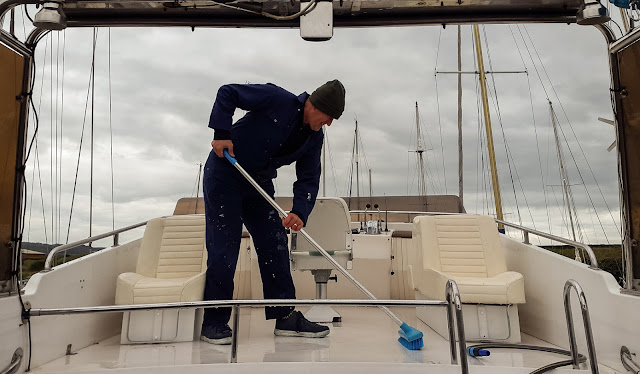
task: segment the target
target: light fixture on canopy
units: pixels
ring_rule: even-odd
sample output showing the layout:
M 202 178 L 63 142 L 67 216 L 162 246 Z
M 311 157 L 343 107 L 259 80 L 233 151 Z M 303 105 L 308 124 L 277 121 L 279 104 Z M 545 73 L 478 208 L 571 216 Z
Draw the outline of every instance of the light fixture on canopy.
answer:
M 599 0 L 586 0 L 580 7 L 577 13 L 576 22 L 581 25 L 594 25 L 604 23 L 610 21 L 610 17 L 606 8 L 601 4 Z
M 35 27 L 48 30 L 64 30 L 67 26 L 67 20 L 62 7 L 62 2 L 54 1 L 48 1 L 43 4 L 43 7 L 36 15 L 33 23 Z

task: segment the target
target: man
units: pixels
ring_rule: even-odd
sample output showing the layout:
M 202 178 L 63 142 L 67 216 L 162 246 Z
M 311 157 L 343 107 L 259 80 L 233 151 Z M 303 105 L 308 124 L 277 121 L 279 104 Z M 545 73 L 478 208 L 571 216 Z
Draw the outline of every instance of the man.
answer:
M 297 231 L 303 227 L 314 205 L 318 191 L 321 166 L 320 159 L 323 137 L 322 127 L 339 118 L 344 110 L 345 89 L 337 79 L 321 86 L 309 96 L 306 92 L 297 96 L 273 84 L 255 85 L 225 85 L 219 89 L 210 118 L 209 127 L 214 128 L 213 148 L 206 163 L 203 182 L 206 222 L 206 241 L 208 257 L 204 300 L 232 300 L 234 275 L 238 258 L 243 222 L 252 236 L 258 258 L 265 299 L 295 299 L 295 290 L 291 276 L 286 228 Z M 279 167 L 296 162 L 297 179 L 293 186 L 293 207 L 287 217 L 280 219 L 277 212 L 222 155 L 225 148 L 230 152 L 268 194 L 274 195 L 273 179 Z M 309 322 L 301 313 L 288 306 L 265 307 L 266 319 L 276 319 L 274 334 L 286 336 L 323 337 L 329 333 L 328 327 Z M 201 339 L 214 344 L 230 344 L 232 332 L 228 325 L 230 314 L 230 308 L 210 308 L 205 310 Z M 236 108 L 249 111 L 232 126 L 232 117 Z

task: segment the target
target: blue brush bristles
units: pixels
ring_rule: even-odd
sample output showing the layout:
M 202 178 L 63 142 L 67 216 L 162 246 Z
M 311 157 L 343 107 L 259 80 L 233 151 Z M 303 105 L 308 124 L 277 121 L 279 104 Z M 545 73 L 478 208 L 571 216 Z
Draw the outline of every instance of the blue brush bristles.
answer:
M 423 338 L 419 338 L 418 340 L 412 341 L 408 341 L 404 339 L 401 337 L 399 337 L 398 340 L 404 347 L 410 350 L 420 350 L 423 346 Z
M 401 330 L 398 331 L 399 335 L 398 341 L 409 350 L 418 350 L 422 348 L 424 344 L 423 341 L 423 333 L 420 331 L 410 326 L 403 322 L 404 323 L 400 326 Z

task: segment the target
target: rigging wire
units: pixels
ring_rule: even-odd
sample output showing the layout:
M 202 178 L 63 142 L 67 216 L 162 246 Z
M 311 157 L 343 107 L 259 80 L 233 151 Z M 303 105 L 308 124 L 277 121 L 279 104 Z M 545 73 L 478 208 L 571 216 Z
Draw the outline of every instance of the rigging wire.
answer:
M 338 192 L 337 185 L 337 181 L 338 181 L 335 168 L 335 163 L 333 157 L 329 139 L 328 135 L 328 131 L 325 131 L 325 140 L 327 144 L 327 148 L 326 149 L 329 155 L 329 160 L 330 162 L 333 179 L 334 192 L 335 196 L 340 196 Z
M 509 172 L 510 181 L 512 186 L 515 203 L 519 224 L 522 225 L 522 221 L 519 206 L 513 174 L 512 162 L 514 163 L 512 155 L 511 158 L 507 139 L 505 133 L 502 119 L 497 91 L 497 86 L 495 80 L 495 76 L 491 73 L 491 80 L 494 95 L 492 97 L 501 131 Z M 491 55 L 485 26 L 482 27 L 484 37 L 485 47 L 487 52 L 487 56 L 489 68 L 490 71 L 493 71 Z M 525 196 L 526 207 L 529 208 L 528 203 Z M 533 223 L 534 227 L 535 230 L 535 223 Z
M 25 23 L 26 25 L 25 18 L 25 11 L 26 5 L 25 3 L 25 7 L 21 7 L 22 13 L 23 13 L 23 17 L 20 18 L 22 22 L 21 22 L 23 30 L 23 35 L 25 40 L 27 37 Z
M 109 26 L 108 31 L 108 70 L 109 92 L 109 120 L 110 142 L 110 158 L 111 180 L 111 197 L 112 219 L 112 229 L 115 230 L 115 217 L 114 194 L 114 178 L 113 155 L 113 138 L 112 115 L 112 100 L 111 59 L 111 29 Z
M 417 184 L 416 189 L 416 196 L 420 196 L 422 193 L 421 188 L 422 178 L 426 178 L 424 177 L 427 176 L 428 163 L 425 169 L 425 175 L 420 175 L 419 165 L 419 161 L 416 161 L 415 166 L 413 170 L 413 174 L 411 174 L 411 153 L 417 153 L 417 151 L 410 148 L 408 148 L 407 157 L 407 195 L 409 195 L 415 185 Z M 413 126 L 410 126 L 410 132 L 409 147 L 411 147 L 413 143 L 414 137 Z M 418 142 L 418 135 L 416 130 L 416 142 Z M 425 182 L 426 183 L 429 181 L 428 176 Z M 433 182 L 432 185 L 433 188 Z
M 482 112 L 480 100 L 481 100 L 480 88 L 479 84 L 480 84 L 478 77 L 475 81 L 477 118 L 478 122 L 477 162 L 476 173 L 476 190 L 478 193 L 478 185 L 481 176 L 482 187 L 482 191 L 484 194 L 481 201 L 482 205 L 482 213 L 489 215 L 491 214 L 489 205 L 490 203 L 489 191 L 490 185 L 488 187 L 487 176 L 487 170 L 485 158 L 485 145 L 484 141 L 485 135 Z M 479 68 L 475 59 L 473 59 L 474 67 L 475 71 L 477 72 Z M 475 43 L 471 43 L 474 55 L 475 55 Z M 479 199 L 476 199 L 476 212 L 478 211 L 477 204 Z
M 84 136 L 84 131 L 86 123 L 89 98 L 90 90 L 92 85 L 92 81 L 91 77 L 93 74 L 95 66 L 95 59 L 93 59 L 91 65 L 89 77 L 89 83 L 87 89 L 83 119 L 81 134 L 79 145 L 77 162 L 72 195 L 71 205 L 67 230 L 66 241 L 64 242 L 68 243 L 70 232 L 70 228 L 71 224 L 76 192 L 78 178 L 78 174 L 80 163 L 80 156 L 81 154 Z M 96 43 L 96 37 L 95 32 L 93 38 L 93 42 L 94 48 Z
M 53 188 L 54 184 L 53 182 L 54 170 L 53 164 L 54 160 L 54 143 L 53 132 L 54 128 L 53 105 L 53 57 L 53 37 L 51 33 L 49 38 L 50 46 L 50 56 L 49 67 L 50 89 L 50 103 L 49 107 L 50 111 L 50 119 L 50 167 L 49 171 L 50 173 L 50 192 L 51 214 L 51 221 L 52 245 L 56 242 L 55 232 L 54 225 L 55 227 L 54 213 L 55 209 Z
M 44 228 L 45 239 L 45 243 L 48 243 L 47 227 L 45 210 L 44 205 L 44 201 L 42 183 L 41 169 L 40 164 L 38 147 L 37 140 L 36 138 L 35 148 L 36 160 L 38 167 L 38 175 L 40 190 L 41 204 L 43 216 Z
M 26 16 L 32 24 L 34 21 L 30 15 L 28 11 L 28 9 L 27 4 L 24 4 L 24 12 Z M 24 27 L 24 24 L 23 25 Z M 26 32 L 25 33 L 26 35 Z
M 33 193 L 35 181 L 35 173 L 36 169 L 35 164 L 35 160 L 34 158 L 33 166 L 31 182 L 31 186 L 30 201 L 28 205 L 29 207 L 28 229 L 27 232 L 27 242 L 31 241 L 30 240 L 30 234 L 32 226 L 31 223 L 32 214 L 33 206 L 33 198 L 34 194 Z M 26 205 L 25 208 L 26 210 Z
M 405 185 L 407 187 L 406 194 L 408 197 L 410 194 L 410 192 L 413 187 L 413 183 L 415 180 L 411 175 L 411 145 L 413 142 L 413 126 L 410 126 L 409 143 L 407 147 L 407 170 L 406 177 L 407 179 Z
M 481 204 L 480 210 L 484 215 L 486 213 L 487 197 L 487 192 L 485 174 L 484 147 L 484 135 L 481 110 L 479 98 L 480 89 L 476 78 L 476 105 L 477 115 L 478 135 L 477 139 L 476 176 L 476 190 L 478 195 L 482 196 L 482 199 L 478 198 L 476 200 L 476 213 L 478 210 L 477 204 L 479 200 Z M 482 182 L 481 189 L 477 186 Z
M 548 227 L 550 233 L 551 227 L 551 222 L 549 212 L 549 208 L 544 174 L 542 169 L 542 165 L 540 148 L 538 134 L 537 124 L 536 120 L 532 94 L 530 78 L 528 70 L 518 43 L 517 44 L 516 37 L 510 24 L 509 26 L 510 32 L 519 55 L 523 64 L 524 69 L 526 70 L 527 84 L 528 89 L 529 93 L 529 98 L 530 104 L 535 137 L 536 139 L 537 159 L 538 157 L 539 170 L 541 178 L 542 189 L 545 201 L 545 211 L 547 218 Z
M 59 168 L 60 170 L 58 204 L 58 239 L 60 239 L 61 235 L 60 231 L 62 222 L 61 218 L 62 196 L 62 188 L 63 154 L 63 134 L 64 104 L 64 93 L 65 71 L 66 39 L 66 30 L 63 31 L 62 64 L 62 80 L 60 114 L 60 151 L 59 149 L 60 159 Z
M 37 149 L 37 139 L 39 124 L 39 119 L 37 114 L 40 110 L 42 105 L 42 101 L 44 85 L 44 80 L 47 55 L 48 50 L 47 48 L 49 39 L 46 40 L 44 47 L 44 54 L 42 70 L 41 76 L 41 80 L 39 100 L 38 108 L 37 111 L 33 103 L 32 94 L 30 101 L 33 108 L 33 112 L 36 124 L 33 137 L 27 155 L 27 159 L 30 154 L 31 148 L 34 144 L 34 140 L 36 143 L 36 159 L 39 167 L 39 153 Z M 45 215 L 44 210 L 44 202 L 41 177 L 41 172 L 39 168 L 40 185 L 40 190 L 42 202 L 43 218 L 45 234 L 45 243 L 48 243 L 47 227 Z M 33 88 L 35 83 L 35 62 L 34 64 L 33 75 L 31 93 L 33 92 Z M 35 48 L 34 50 L 34 56 L 35 54 Z
M 355 150 L 355 146 L 356 138 L 354 135 L 354 139 L 352 147 L 352 152 L 350 166 L 348 182 L 348 192 L 349 190 L 348 197 L 348 208 L 352 210 L 351 203 L 352 194 L 353 182 L 353 172 L 354 168 Z
M 59 70 L 60 65 L 59 61 L 60 53 L 60 33 L 56 33 L 56 68 L 55 109 L 55 166 L 56 164 L 55 172 L 56 176 L 55 181 L 55 204 L 57 216 L 56 219 L 56 239 L 59 239 L 60 225 L 60 210 L 59 201 L 60 191 L 58 189 L 61 171 L 59 168 L 59 151 L 60 149 L 58 141 L 59 133 L 58 135 L 59 125 L 60 125 L 58 120 L 59 88 L 60 77 Z
M 475 201 L 475 212 L 478 213 L 478 203 L 480 200 L 479 196 L 480 192 L 479 184 L 481 172 L 480 170 L 481 150 L 481 127 L 480 110 L 479 103 L 477 95 L 479 91 L 478 84 L 478 79 L 474 79 L 475 84 L 476 100 L 476 111 L 478 126 L 478 135 L 476 143 L 476 187 L 475 192 L 476 196 Z M 477 72 L 477 67 L 474 59 L 474 67 Z M 475 51 L 475 45 L 472 42 L 472 47 Z
M 546 171 L 546 175 L 549 176 L 551 175 L 550 168 L 551 157 L 552 153 L 550 149 L 551 147 L 551 136 L 552 132 L 551 131 L 547 131 L 547 148 Z M 545 187 L 552 189 L 551 190 L 551 193 L 555 193 L 553 190 L 553 185 L 549 185 Z M 557 202 L 557 197 L 556 199 L 556 205 L 561 211 L 560 207 Z M 550 226 L 550 233 L 553 233 Z M 562 226 L 561 229 L 562 231 L 562 228 L 567 226 Z M 566 222 L 562 222 L 565 223 L 566 225 Z M 549 181 L 549 179 L 546 180 Z
M 565 210 L 560 208 L 566 206 L 564 202 L 564 195 L 562 195 L 562 202 L 559 202 L 557 196 L 556 191 L 552 188 L 555 186 L 551 186 L 551 190 L 557 206 L 560 213 L 561 219 L 563 224 L 560 229 L 560 235 L 565 237 L 563 230 L 567 229 L 567 234 L 566 236 L 569 236 L 569 232 L 567 228 L 569 227 L 569 223 L 567 217 L 566 219 L 566 214 Z
M 436 178 L 439 183 L 442 180 L 437 163 L 433 158 L 427 157 L 426 163 L 425 174 L 427 178 L 427 182 L 430 182 L 433 188 L 432 190 L 436 193 L 440 192 L 444 189 L 441 182 L 436 186 Z M 422 121 L 420 121 L 419 125 L 422 130 L 421 137 L 421 141 L 425 136 L 428 143 L 427 149 L 423 150 L 426 152 L 436 149 L 429 135 L 427 126 L 423 126 Z M 432 170 L 430 176 L 429 163 L 430 159 L 435 171 L 436 177 L 433 177 L 434 172 Z M 420 119 L 424 118 L 419 111 L 419 115 Z
M 359 132 L 358 131 L 357 135 L 360 146 L 359 149 L 359 153 L 363 156 L 361 157 L 364 161 L 364 163 L 365 167 L 363 171 L 360 172 L 360 177 L 363 173 L 367 174 L 364 170 L 370 170 L 370 166 L 367 159 L 363 141 L 362 140 L 361 133 Z M 368 178 L 363 178 L 365 179 L 360 178 L 363 180 L 367 180 L 368 182 Z
M 441 152 L 442 165 L 443 169 L 444 177 L 444 185 L 445 195 L 448 192 L 447 183 L 445 163 L 444 156 L 444 152 L 442 135 L 442 131 L 441 116 L 439 99 L 438 86 L 438 80 L 437 73 L 434 73 L 435 86 L 436 90 L 437 111 L 439 131 Z M 439 34 L 434 72 L 437 72 L 437 66 L 441 39 L 442 29 L 441 27 Z
M 446 171 L 444 153 L 443 141 L 442 132 L 442 127 L 440 113 L 440 109 L 439 98 L 437 98 L 438 123 L 439 128 L 440 146 L 441 150 L 440 155 L 440 157 L 442 161 L 443 175 L 444 183 L 444 195 L 448 194 L 447 182 Z M 436 86 L 437 84 L 437 78 L 436 80 Z
M 531 37 L 526 27 L 523 26 L 525 32 L 540 63 L 543 71 L 548 80 L 551 87 L 556 97 L 573 135 L 577 141 L 578 146 L 584 158 L 588 168 L 608 211 L 611 218 L 619 234 L 621 235 L 620 227 L 618 225 L 605 198 L 597 179 L 582 147 L 576 135 L 573 127 L 555 89 L 555 87 L 551 81 L 544 65 L 539 55 Z M 577 166 L 576 160 L 570 147 L 568 147 L 575 164 L 581 180 L 585 183 L 580 170 Z M 599 216 L 596 212 L 596 215 L 602 227 L 605 238 L 609 243 L 609 240 L 603 227 Z M 587 188 L 586 190 L 590 202 L 595 209 L 595 205 Z M 559 127 L 562 133 L 567 141 L 561 126 Z
M 559 129 L 564 139 L 575 166 L 576 166 L 576 171 L 577 171 L 580 178 L 583 183 L 586 187 L 586 184 L 583 177 L 581 172 L 577 164 L 576 159 L 572 151 L 565 134 L 561 126 L 558 126 Z M 600 224 L 607 243 L 611 243 L 610 242 L 607 235 L 601 220 L 599 216 L 596 211 L 596 217 Z M 586 193 L 587 191 L 587 196 L 591 204 L 594 208 L 595 210 L 595 205 L 588 190 L 588 189 L 585 188 Z M 599 186 L 597 180 L 595 180 L 595 176 L 594 174 L 594 179 L 599 189 Z M 585 157 L 583 153 L 583 156 L 588 165 L 588 161 L 586 159 L 586 155 Z M 580 144 L 578 140 L 578 144 L 580 147 Z M 556 119 L 557 121 L 557 117 L 556 115 Z M 605 199 L 605 203 L 606 205 L 606 201 Z M 582 149 L 581 146 L 580 149 Z M 575 137 L 575 132 L 574 135 Z M 589 168 L 591 171 L 590 167 Z M 604 200 L 604 195 L 603 198 Z M 608 209 L 608 204 L 607 207 Z
M 200 168 L 199 168 L 192 190 L 190 197 L 193 198 L 196 194 L 197 189 L 198 187 L 200 176 Z M 191 205 L 190 203 L 189 212 L 191 209 Z M 200 164 L 201 163 L 197 164 L 200 165 Z
M 573 231 L 569 232 L 570 225 L 573 225 L 572 221 L 572 209 L 571 202 L 568 197 L 570 196 L 570 190 L 568 187 L 570 183 L 569 177 L 565 169 L 563 172 L 564 164 L 564 157 L 559 139 L 557 133 L 557 123 L 555 120 L 553 107 L 550 105 L 550 120 L 553 126 L 554 132 L 554 138 L 556 149 L 558 172 L 560 177 L 561 187 L 563 189 L 562 200 L 562 205 L 558 205 L 563 217 L 563 224 L 567 227 L 568 235 L 576 242 L 575 231 L 573 227 Z M 566 208 L 566 218 L 565 220 L 565 210 Z M 569 224 L 566 219 L 570 220 Z M 578 258 L 577 254 L 575 258 Z
M 89 237 L 92 237 L 93 221 L 93 193 L 94 171 L 94 124 L 95 102 L 95 68 L 92 70 L 91 101 L 91 120 L 90 143 L 90 182 L 89 205 Z M 92 60 L 95 65 L 97 33 L 97 29 L 95 26 L 93 29 L 94 41 L 92 51 Z M 92 251 L 92 242 L 88 243 L 90 254 Z

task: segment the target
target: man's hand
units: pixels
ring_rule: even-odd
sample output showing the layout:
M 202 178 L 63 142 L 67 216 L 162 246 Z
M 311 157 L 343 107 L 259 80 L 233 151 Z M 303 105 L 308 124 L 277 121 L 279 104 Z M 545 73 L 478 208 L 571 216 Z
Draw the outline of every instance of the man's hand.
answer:
M 282 218 L 282 223 L 285 228 L 291 229 L 294 231 L 298 231 L 303 228 L 303 223 L 301 219 L 295 214 L 293 213 L 289 213 L 286 218 Z
M 220 158 L 224 157 L 223 150 L 227 149 L 229 153 L 232 157 L 236 157 L 233 151 L 233 144 L 231 140 L 213 140 L 211 143 L 213 150 L 216 154 Z

